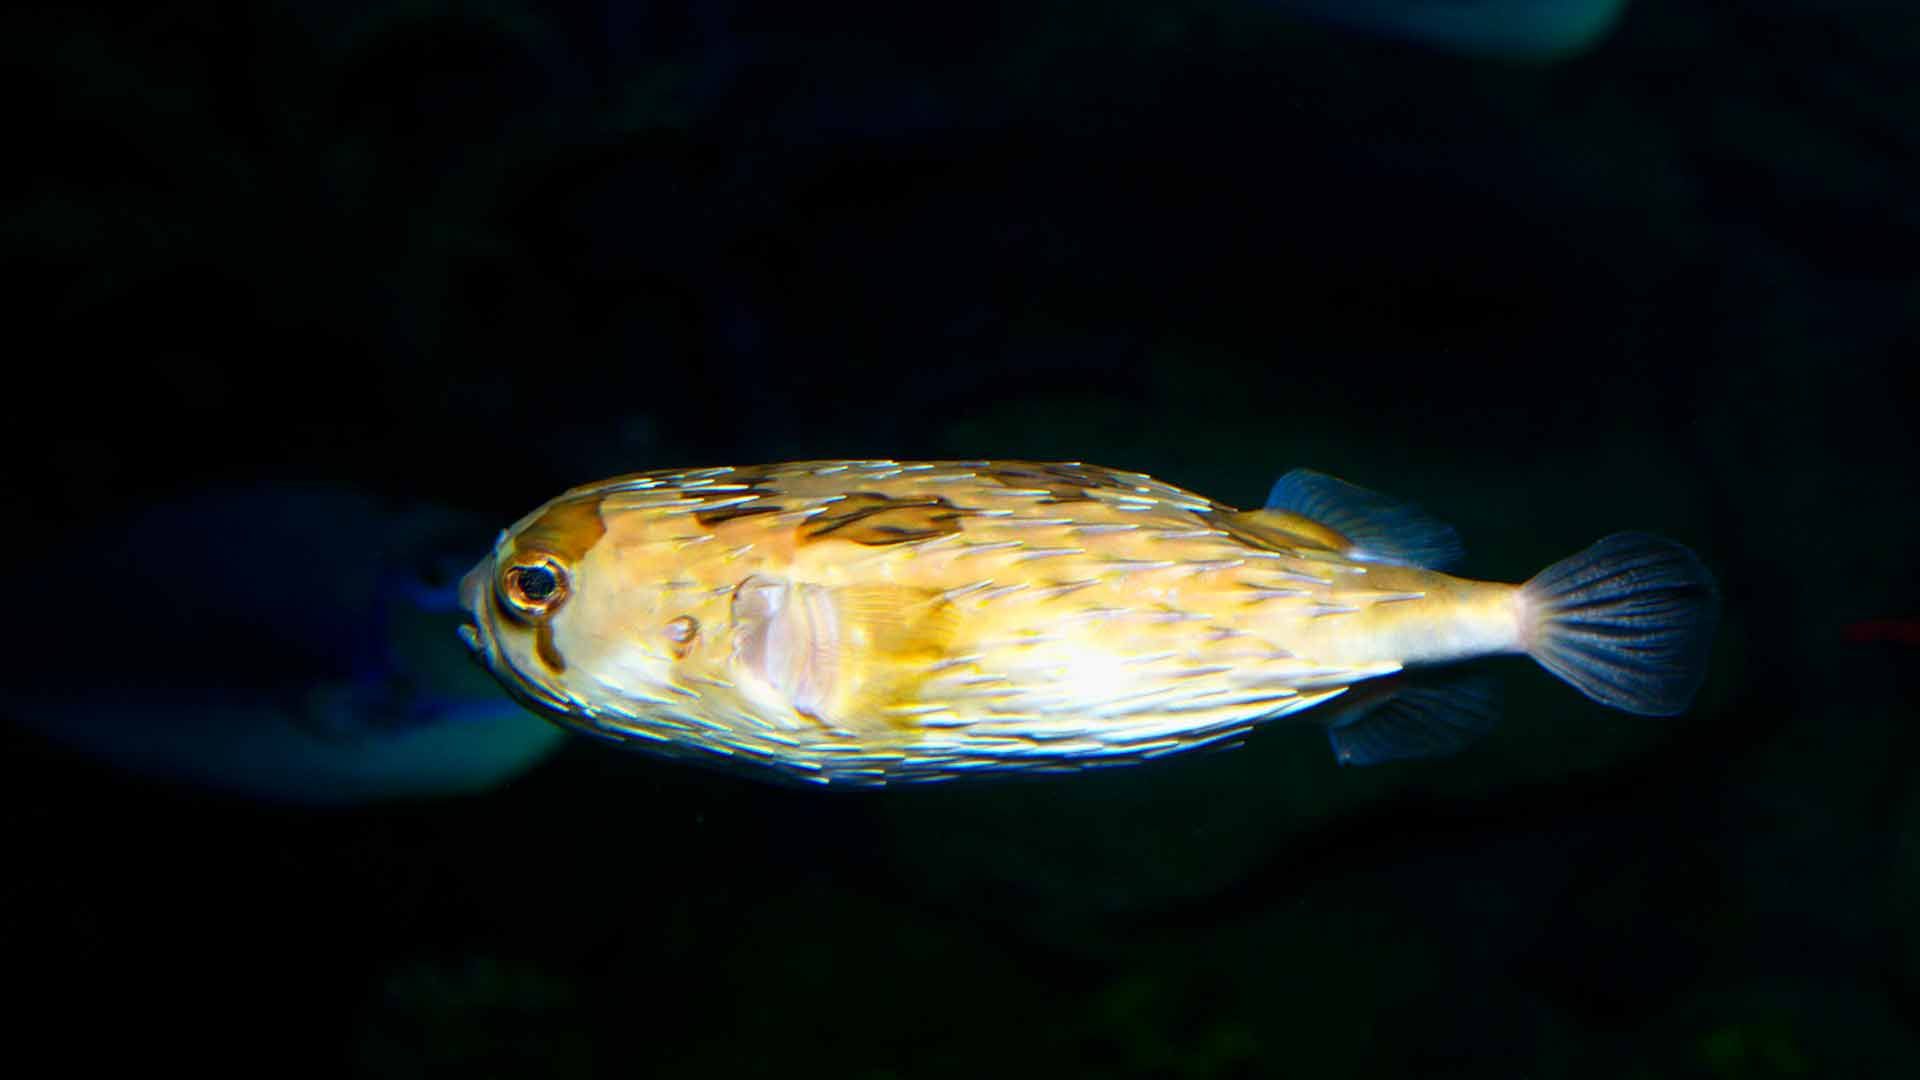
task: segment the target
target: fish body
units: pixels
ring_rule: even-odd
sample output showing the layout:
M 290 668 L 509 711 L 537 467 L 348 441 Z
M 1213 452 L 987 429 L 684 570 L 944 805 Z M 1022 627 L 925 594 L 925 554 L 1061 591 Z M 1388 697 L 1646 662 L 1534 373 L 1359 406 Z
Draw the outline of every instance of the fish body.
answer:
M 569 726 L 653 750 L 801 780 L 858 785 L 1141 761 L 1239 738 L 1259 723 L 1300 712 L 1413 666 L 1529 649 L 1540 627 L 1524 587 L 1454 578 L 1433 567 L 1458 552 L 1450 529 L 1377 495 L 1304 470 L 1283 477 L 1269 508 L 1244 512 L 1142 474 L 1076 463 L 819 461 L 628 475 L 566 492 L 509 528 L 462 584 L 468 643 L 516 697 Z M 1347 758 L 1378 759 L 1421 740 L 1391 734 Z

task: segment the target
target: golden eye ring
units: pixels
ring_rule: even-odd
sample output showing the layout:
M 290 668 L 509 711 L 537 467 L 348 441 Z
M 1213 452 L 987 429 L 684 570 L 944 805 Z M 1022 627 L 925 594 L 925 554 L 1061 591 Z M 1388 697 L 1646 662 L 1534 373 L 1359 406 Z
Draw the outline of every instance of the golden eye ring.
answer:
M 497 594 L 509 614 L 523 621 L 538 622 L 547 618 L 564 603 L 570 588 L 570 580 L 565 568 L 550 556 L 541 555 L 505 566 L 501 572 Z

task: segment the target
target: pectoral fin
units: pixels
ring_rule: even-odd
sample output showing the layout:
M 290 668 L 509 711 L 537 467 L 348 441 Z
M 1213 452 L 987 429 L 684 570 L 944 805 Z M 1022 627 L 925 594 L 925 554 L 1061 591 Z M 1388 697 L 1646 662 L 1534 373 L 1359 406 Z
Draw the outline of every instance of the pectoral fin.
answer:
M 741 582 L 735 589 L 732 605 L 735 665 L 744 673 L 755 678 L 801 715 L 819 719 L 836 682 L 839 665 L 839 625 L 822 589 L 795 585 L 785 580 L 754 575 Z
M 908 703 L 930 664 L 945 656 L 953 631 L 953 609 L 928 590 L 894 585 L 833 588 L 754 574 L 736 587 L 732 604 L 735 667 L 758 682 L 799 715 L 837 729 L 862 730 L 896 726 L 891 706 Z
M 952 605 L 939 599 L 939 594 L 925 589 L 896 585 L 841 587 L 833 592 L 848 641 L 871 652 L 874 659 L 892 661 L 930 660 L 944 656 L 954 630 L 955 614 Z

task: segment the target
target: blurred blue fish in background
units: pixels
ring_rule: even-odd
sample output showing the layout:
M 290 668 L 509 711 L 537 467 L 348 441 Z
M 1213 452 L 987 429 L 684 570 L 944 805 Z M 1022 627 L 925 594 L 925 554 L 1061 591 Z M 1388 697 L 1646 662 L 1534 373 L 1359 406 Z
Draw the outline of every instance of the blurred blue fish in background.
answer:
M 1542 60 L 1566 57 L 1594 46 L 1619 21 L 1628 0 L 1266 0 L 1279 8 L 1354 29 L 1408 40 L 1447 51 L 1483 56 Z
M 73 602 L 48 613 L 42 641 L 54 645 L 50 668 L 0 699 L 10 719 L 48 738 L 134 774 L 267 801 L 313 806 L 480 793 L 516 777 L 553 753 L 567 735 L 513 703 L 471 662 L 455 634 L 457 577 L 492 534 L 484 522 L 432 504 L 390 505 L 360 493 L 261 489 L 209 492 L 153 509 L 74 560 Z

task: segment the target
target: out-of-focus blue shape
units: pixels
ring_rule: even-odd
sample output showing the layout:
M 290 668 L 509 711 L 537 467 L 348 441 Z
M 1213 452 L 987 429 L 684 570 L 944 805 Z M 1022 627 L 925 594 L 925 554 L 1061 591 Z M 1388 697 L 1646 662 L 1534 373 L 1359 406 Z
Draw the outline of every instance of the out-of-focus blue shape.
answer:
M 1281 8 L 1364 31 L 1393 36 L 1460 53 L 1534 59 L 1555 59 L 1592 47 L 1617 23 L 1628 0 L 1265 0 Z
M 456 634 L 455 583 L 494 532 L 484 521 L 430 505 L 392 506 L 355 493 L 260 490 L 209 493 L 141 514 L 121 533 L 81 546 L 61 564 L 72 576 L 38 630 L 50 666 L 0 698 L 10 718 L 56 741 L 136 773 L 271 801 L 333 805 L 481 792 L 525 772 L 557 748 L 566 734 L 510 701 L 471 660 Z

